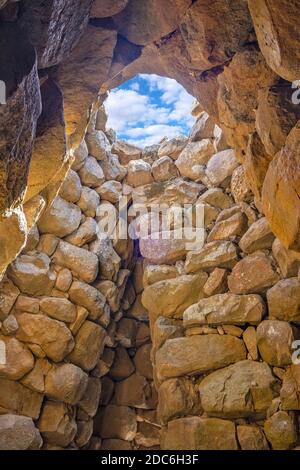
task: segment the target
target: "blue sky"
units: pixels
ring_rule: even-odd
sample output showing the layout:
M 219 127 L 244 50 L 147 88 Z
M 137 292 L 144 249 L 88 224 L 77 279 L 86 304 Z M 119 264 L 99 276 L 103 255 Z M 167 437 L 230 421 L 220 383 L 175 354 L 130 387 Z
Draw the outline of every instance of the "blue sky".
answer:
M 113 128 L 116 132 L 118 137 L 140 147 L 143 147 L 157 143 L 165 136 L 171 138 L 180 134 L 187 135 L 194 122 L 191 112 L 194 100 L 192 96 L 188 94 L 182 86 L 172 79 L 155 75 L 143 75 L 138 75 L 121 86 L 111 91 L 105 103 L 105 107 L 108 115 L 108 127 Z

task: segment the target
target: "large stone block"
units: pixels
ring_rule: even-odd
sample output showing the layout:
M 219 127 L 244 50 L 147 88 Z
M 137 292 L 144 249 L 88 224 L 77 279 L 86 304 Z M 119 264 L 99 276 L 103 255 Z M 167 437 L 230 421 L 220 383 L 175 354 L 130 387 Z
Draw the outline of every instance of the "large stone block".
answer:
M 266 412 L 276 394 L 276 381 L 272 374 L 270 367 L 266 364 L 253 361 L 242 361 L 222 369 L 214 372 L 210 374 L 201 381 L 199 388 L 201 399 L 201 404 L 205 412 L 210 416 L 214 416 L 224 418 L 246 418 L 250 417 L 260 419 L 266 417 Z
M 189 307 L 183 314 L 183 323 L 185 327 L 191 327 L 201 325 L 210 324 L 214 325 L 229 324 L 242 325 L 246 323 L 257 324 L 261 321 L 265 311 L 265 307 L 262 298 L 258 295 L 245 295 L 241 296 L 229 293 L 225 293 L 202 299 L 196 304 Z
M 214 334 L 198 335 L 187 337 L 171 339 L 167 340 L 161 348 L 156 352 L 156 368 L 157 374 L 160 380 L 164 380 L 173 377 L 187 375 L 195 375 L 199 374 L 223 367 L 246 358 L 246 350 L 243 342 L 239 339 L 230 335 L 226 335 L 222 336 Z
M 162 439 L 161 448 L 167 450 L 237 450 L 238 446 L 237 445 L 235 431 L 235 426 L 233 422 L 214 418 L 190 417 L 185 417 L 176 420 L 170 421 Z

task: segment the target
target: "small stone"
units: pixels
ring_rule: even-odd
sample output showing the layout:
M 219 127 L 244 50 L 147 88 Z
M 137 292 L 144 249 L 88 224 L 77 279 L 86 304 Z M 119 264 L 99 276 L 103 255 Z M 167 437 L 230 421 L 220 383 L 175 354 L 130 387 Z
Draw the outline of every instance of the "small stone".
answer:
M 75 436 L 75 441 L 76 445 L 80 448 L 84 447 L 89 442 L 91 437 L 92 437 L 93 431 L 93 420 L 84 421 L 78 420 L 77 423 L 77 432 Z
M 100 130 L 96 130 L 86 135 L 86 142 L 88 149 L 88 153 L 96 159 L 101 161 L 105 159 L 106 155 L 110 148 L 110 145 L 108 140 L 104 132 Z
M 295 424 L 293 418 L 285 411 L 279 411 L 271 417 L 265 421 L 264 427 L 264 431 L 267 438 L 271 445 L 273 450 L 287 450 L 295 446 L 297 442 L 297 432 Z
M 24 343 L 22 343 L 15 338 L 7 337 L 0 335 L 0 340 L 2 345 L 4 345 L 3 352 L 4 358 L 1 353 L 0 377 L 11 380 L 18 380 L 20 379 L 31 370 L 33 369 L 34 365 L 34 359 L 31 353 Z M 1 359 L 5 359 L 4 361 Z
M 207 237 L 207 241 L 210 242 L 217 240 L 221 240 L 228 239 L 236 237 L 239 237 L 243 235 L 247 229 L 247 219 L 245 215 L 240 212 L 233 215 L 225 220 L 216 223 L 216 224 L 211 231 Z
M 79 306 L 77 306 L 76 312 L 76 316 L 75 321 L 69 324 L 69 328 L 72 334 L 75 335 L 76 335 L 82 325 L 87 318 L 89 314 L 88 310 L 83 307 Z
M 122 165 L 128 165 L 130 161 L 135 160 L 139 160 L 141 157 L 141 149 L 124 141 L 120 140 L 118 140 L 113 144 L 112 148 L 112 152 L 118 155 L 120 161 Z
M 187 143 L 187 139 L 183 136 L 179 136 L 174 138 L 164 140 L 160 145 L 158 151 L 158 157 L 167 156 L 171 157 L 174 161 L 175 160 L 177 159 Z
M 296 251 L 289 250 L 284 247 L 277 238 L 276 238 L 272 246 L 272 250 L 274 257 L 276 260 L 284 277 L 293 277 L 297 276 L 300 265 L 300 253 Z
M 151 167 L 148 163 L 141 160 L 131 160 L 128 165 L 127 181 L 132 187 L 136 187 L 148 184 L 154 181 L 151 172 Z
M 275 318 L 279 320 L 290 321 L 300 321 L 300 283 L 297 277 L 287 279 L 283 279 L 278 282 L 271 288 L 267 292 L 267 297 L 269 312 L 269 316 Z
M 79 174 L 82 184 L 90 188 L 95 188 L 101 185 L 105 181 L 105 177 L 102 169 L 95 158 L 90 156 L 85 160 L 84 164 L 79 171 Z
M 75 203 L 79 200 L 81 195 L 82 187 L 80 179 L 78 175 L 74 170 L 70 169 L 65 178 L 59 192 L 60 197 L 71 203 Z
M 112 366 L 110 370 L 110 375 L 113 379 L 117 381 L 122 380 L 130 376 L 135 370 L 135 368 L 130 358 L 126 349 L 118 346 L 115 351 L 114 361 Z
M 37 250 L 43 252 L 49 256 L 49 257 L 52 256 L 56 249 L 59 241 L 58 237 L 52 234 L 45 234 L 41 236 L 40 241 L 38 245 Z
M 228 274 L 226 270 L 224 269 L 219 268 L 215 268 L 210 275 L 204 286 L 204 287 L 203 291 L 205 295 L 209 297 L 215 295 L 225 293 L 227 290 L 227 276 Z
M 197 142 L 188 142 L 176 161 L 176 165 L 179 171 L 181 176 L 186 177 L 194 181 L 198 180 L 200 175 L 199 172 L 199 168 L 201 172 L 202 165 L 206 165 L 214 153 L 214 148 L 211 139 L 204 139 Z
M 96 191 L 92 189 L 85 186 L 84 186 L 82 190 L 81 196 L 77 204 L 78 206 L 87 217 L 95 217 L 96 215 L 97 208 L 100 204 L 100 200 L 99 196 Z
M 244 331 L 243 335 L 243 339 L 249 353 L 251 357 L 254 361 L 258 360 L 258 355 L 257 342 L 256 331 L 254 327 L 250 326 Z
M 105 330 L 101 326 L 94 323 L 90 321 L 85 321 L 77 333 L 75 337 L 75 345 L 73 350 L 69 356 L 69 360 L 73 363 L 81 368 L 86 371 L 90 371 L 95 367 L 98 360 L 103 351 L 106 334 Z
M 136 415 L 134 410 L 126 406 L 107 405 L 102 411 L 99 416 L 97 415 L 95 419 L 96 423 L 95 424 L 96 435 L 100 435 L 104 439 L 120 439 L 128 441 L 132 441 L 134 439 L 137 430 Z
M 94 241 L 97 237 L 98 230 L 98 226 L 95 220 L 91 217 L 87 217 L 85 221 L 80 225 L 78 229 L 71 234 L 65 238 L 66 242 L 70 243 L 79 247 L 81 247 L 88 243 Z
M 152 347 L 151 342 L 140 347 L 137 351 L 134 357 L 134 363 L 137 373 L 138 373 L 143 376 L 150 380 L 154 379 L 153 378 L 153 369 L 151 359 L 151 351 Z
M 299 393 L 300 387 L 300 365 L 292 364 L 286 371 L 283 377 L 283 381 L 281 391 L 280 390 L 281 408 L 284 410 L 300 410 L 300 397 Z
M 155 181 L 160 182 L 167 181 L 179 175 L 179 173 L 176 166 L 173 161 L 169 156 L 164 156 L 162 157 L 161 157 L 153 163 L 152 168 L 152 173 Z
M 233 203 L 232 199 L 226 194 L 225 194 L 221 188 L 211 188 L 204 192 L 199 198 L 197 202 L 198 203 L 206 203 L 211 205 L 220 209 L 225 209 L 230 207 L 234 204 Z
M 122 195 L 122 184 L 118 181 L 107 181 L 97 188 L 97 192 L 100 196 L 102 201 L 103 200 L 108 201 L 112 203 L 112 204 L 116 204 L 118 202 Z
M 189 414 L 200 414 L 202 410 L 200 402 L 200 394 L 196 387 L 190 379 L 186 378 L 175 378 L 167 380 L 161 384 L 158 390 L 158 408 L 157 412 L 160 420 L 162 423 L 166 423 L 172 419 Z
M 240 241 L 239 245 L 242 251 L 248 254 L 258 250 L 271 249 L 273 242 L 275 237 L 271 231 L 269 224 L 266 218 L 262 217 L 262 218 L 253 223 L 248 230 L 243 236 Z
M 137 328 L 137 324 L 135 320 L 128 318 L 123 318 L 117 323 L 116 339 L 119 343 L 122 346 L 126 348 L 130 348 L 135 346 L 135 341 Z
M 253 425 L 237 425 L 237 434 L 238 440 L 242 450 L 270 450 L 266 439 L 262 429 L 257 426 Z
M 238 294 L 261 293 L 278 281 L 279 276 L 273 269 L 270 259 L 262 252 L 255 252 L 238 262 L 233 269 L 231 275 L 228 276 L 228 286 L 231 292 Z M 258 277 L 257 273 L 261 273 Z
M 94 417 L 98 409 L 101 393 L 101 381 L 97 378 L 92 377 L 88 377 L 87 387 L 84 393 L 82 398 L 78 404 L 79 408 L 91 417 Z
M 114 402 L 118 405 L 131 406 L 129 407 L 146 409 L 150 407 L 148 403 L 151 398 L 151 388 L 145 377 L 135 373 L 134 372 L 131 376 L 122 381 L 117 383 L 115 389 Z
M 243 330 L 240 328 L 234 325 L 222 325 L 222 328 L 225 334 L 229 334 L 233 336 L 240 337 L 243 335 Z
M 293 329 L 288 322 L 276 320 L 264 320 L 257 328 L 257 345 L 261 356 L 264 361 L 273 366 L 282 367 L 291 364 L 292 358 L 292 344 L 294 340 L 294 334 Z
M 231 193 L 236 203 L 245 201 L 250 203 L 253 197 L 253 194 L 249 186 L 247 178 L 245 174 L 245 170 L 243 165 L 240 165 L 233 171 L 231 179 L 231 188 L 230 186 Z
M 7 318 L 3 321 L 1 331 L 4 335 L 9 336 L 15 334 L 18 329 L 18 323 L 16 318 L 13 314 L 9 314 Z
M 18 302 L 20 292 L 18 288 L 11 281 L 5 277 L 0 283 L 0 320 L 3 321 L 7 317 L 14 305 L 14 304 Z
M 197 141 L 204 139 L 210 139 L 214 137 L 214 131 L 215 125 L 213 120 L 206 112 L 202 112 L 198 117 L 197 120 L 191 130 L 190 133 L 189 139 L 194 142 Z
M 186 275 L 180 276 L 174 279 L 170 279 L 158 282 L 147 287 L 142 294 L 142 302 L 144 306 L 149 312 L 151 322 L 153 322 L 161 315 L 167 317 L 180 318 L 185 310 L 191 305 L 194 304 L 203 297 L 203 287 L 207 279 L 207 274 L 201 271 L 197 274 L 193 275 Z
M 78 171 L 84 163 L 85 160 L 88 156 L 88 149 L 85 140 L 83 140 L 80 144 L 76 149 L 72 149 L 72 154 L 74 157 L 74 161 L 72 165 L 72 169 L 75 171 Z
M 63 292 L 67 292 L 69 289 L 72 283 L 73 278 L 70 270 L 66 268 L 64 268 L 60 270 L 57 276 L 55 287 L 59 290 Z

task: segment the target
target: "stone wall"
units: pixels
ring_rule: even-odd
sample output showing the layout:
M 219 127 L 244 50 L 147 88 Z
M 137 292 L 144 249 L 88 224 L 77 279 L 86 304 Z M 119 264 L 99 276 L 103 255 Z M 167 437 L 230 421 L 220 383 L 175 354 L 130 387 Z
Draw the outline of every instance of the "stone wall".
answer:
M 285 248 L 273 234 L 265 217 L 257 210 L 242 167 L 220 131 L 206 113 L 196 110 L 197 120 L 188 138 L 164 139 L 160 144 L 141 150 L 115 139 L 114 133 L 106 128 L 104 108 L 95 104 L 85 138 L 74 152 L 72 166 L 58 194 L 30 231 L 26 247 L 9 267 L 1 284 L 0 321 L 0 357 L 4 364 L 0 365 L 0 449 L 59 449 L 63 448 L 114 449 L 290 449 L 298 446 L 299 365 L 292 364 L 293 342 L 299 338 L 300 283 L 297 276 L 300 265 L 300 255 Z M 184 218 L 200 204 L 204 208 L 205 244 L 188 250 L 187 239 L 176 239 L 180 219 L 171 219 L 167 237 L 163 237 L 160 222 L 157 227 L 158 238 L 139 232 L 153 216 L 148 213 L 139 214 L 137 209 L 141 203 L 149 210 L 162 203 L 182 206 Z M 139 240 L 107 236 L 104 215 L 111 208 L 120 209 L 117 226 L 134 227 Z M 121 196 L 127 196 L 125 206 Z
M 264 213 L 273 231 L 286 248 L 299 251 L 300 204 L 299 199 L 299 92 L 296 88 L 300 73 L 298 18 L 299 2 L 287 0 L 218 0 L 213 2 L 206 0 L 50 0 L 45 3 L 38 0 L 0 0 L 0 50 L 2 59 L 0 69 L 1 85 L 5 84 L 6 104 L 0 106 L 0 242 L 3 249 L 0 253 L 0 277 L 25 246 L 28 233 L 38 219 L 43 207 L 51 204 L 70 166 L 70 152 L 82 141 L 92 105 L 99 93 L 103 100 L 105 92 L 138 73 L 156 73 L 176 79 L 190 92 L 223 130 L 230 146 L 236 150 L 237 159 L 243 164 L 259 210 Z M 7 238 L 7 231 L 15 235 Z

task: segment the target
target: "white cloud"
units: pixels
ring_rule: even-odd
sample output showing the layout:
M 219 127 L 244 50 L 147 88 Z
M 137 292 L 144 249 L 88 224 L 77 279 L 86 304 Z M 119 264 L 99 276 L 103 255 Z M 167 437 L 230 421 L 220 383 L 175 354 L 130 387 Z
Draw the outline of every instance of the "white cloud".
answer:
M 184 133 L 194 124 L 194 119 L 191 114 L 193 99 L 176 81 L 168 78 L 155 75 L 140 75 L 139 78 L 146 82 L 146 91 L 138 79 L 134 82 L 130 84 L 129 88 L 121 88 L 113 90 L 109 95 L 105 103 L 105 105 L 108 115 L 108 126 L 113 128 L 120 137 L 142 147 L 157 143 L 165 136 L 172 137 Z

